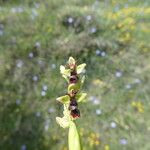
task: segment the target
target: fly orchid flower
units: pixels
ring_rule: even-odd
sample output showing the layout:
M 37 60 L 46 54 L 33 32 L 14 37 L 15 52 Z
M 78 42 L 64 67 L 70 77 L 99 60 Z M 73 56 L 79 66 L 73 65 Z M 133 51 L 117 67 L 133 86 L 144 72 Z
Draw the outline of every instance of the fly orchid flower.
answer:
M 69 82 L 70 80 L 70 83 L 77 83 L 78 79 L 78 75 L 82 73 L 83 73 L 84 69 L 86 65 L 85 63 L 81 64 L 77 66 L 77 64 L 73 57 L 70 57 L 68 61 L 67 67 L 66 67 L 62 65 L 60 67 L 60 72 L 65 79 Z

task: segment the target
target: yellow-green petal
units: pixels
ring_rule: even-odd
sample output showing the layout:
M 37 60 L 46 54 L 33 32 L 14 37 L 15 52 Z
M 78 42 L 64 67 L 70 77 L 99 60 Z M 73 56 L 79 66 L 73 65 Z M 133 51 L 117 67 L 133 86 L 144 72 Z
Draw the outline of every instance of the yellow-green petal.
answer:
M 60 67 L 60 73 L 66 76 L 70 76 L 70 69 L 65 69 L 65 68 L 62 64 Z
M 77 67 L 77 74 L 78 74 L 82 73 L 86 65 L 84 62 L 83 64 L 82 64 L 78 66 Z
M 59 97 L 56 99 L 56 100 L 64 104 L 68 104 L 70 101 L 70 97 L 67 95 Z
M 85 102 L 86 100 L 87 93 L 81 93 L 77 94 L 76 99 L 77 97 L 77 102 Z

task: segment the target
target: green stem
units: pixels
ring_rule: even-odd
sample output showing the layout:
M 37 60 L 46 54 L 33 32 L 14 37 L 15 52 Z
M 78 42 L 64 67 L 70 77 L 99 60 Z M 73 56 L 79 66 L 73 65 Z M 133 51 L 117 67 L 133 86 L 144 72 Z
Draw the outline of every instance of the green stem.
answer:
M 76 129 L 76 125 L 72 120 L 70 123 L 68 137 L 69 150 L 82 150 L 82 147 L 79 134 L 77 128 Z

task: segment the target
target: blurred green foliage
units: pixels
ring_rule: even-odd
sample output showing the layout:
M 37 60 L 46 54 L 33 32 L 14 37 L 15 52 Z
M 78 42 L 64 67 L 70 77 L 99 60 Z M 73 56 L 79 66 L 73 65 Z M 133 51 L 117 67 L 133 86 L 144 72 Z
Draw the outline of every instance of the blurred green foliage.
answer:
M 67 132 L 59 127 L 55 121 L 55 116 L 60 116 L 63 109 L 56 101 L 55 99 L 65 93 L 66 85 L 60 75 L 59 70 L 59 66 L 65 63 L 69 56 L 75 57 L 79 63 L 85 62 L 87 65 L 85 90 L 88 94 L 87 102 L 79 106 L 81 111 L 81 117 L 77 122 L 85 150 L 150 150 L 150 145 L 149 141 L 150 135 L 150 122 L 149 118 L 150 106 L 150 75 L 150 20 L 150 0 L 86 0 L 82 1 L 78 0 L 0 0 L 0 149 L 7 150 L 67 150 Z

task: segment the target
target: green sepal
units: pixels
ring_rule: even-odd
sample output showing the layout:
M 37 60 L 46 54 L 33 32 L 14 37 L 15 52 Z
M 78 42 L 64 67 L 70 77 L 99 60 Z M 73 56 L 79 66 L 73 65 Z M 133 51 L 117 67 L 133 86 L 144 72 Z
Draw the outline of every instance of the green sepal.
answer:
M 77 74 L 78 74 L 82 73 L 86 65 L 84 62 L 82 65 L 81 63 L 78 67 L 77 65 Z
M 70 119 L 71 121 L 70 115 L 70 111 L 68 110 L 69 104 L 64 104 L 64 109 L 63 113 L 64 117 L 60 118 L 62 117 L 56 117 L 56 121 L 60 126 L 64 128 L 68 128 L 70 125 Z
M 58 97 L 56 100 L 64 104 L 68 104 L 70 102 L 70 98 L 69 95 L 63 95 L 65 96 Z
M 70 123 L 67 117 L 64 116 L 63 118 L 59 117 L 56 117 L 56 122 L 63 128 L 68 128 L 69 127 L 69 123 Z
M 68 76 L 66 77 L 70 76 L 70 74 L 71 70 L 69 69 L 65 69 L 65 68 L 62 64 L 60 67 L 60 73 L 63 75 Z
M 76 95 L 77 102 L 85 102 L 85 99 L 87 95 L 87 93 L 80 93 Z
M 71 65 L 75 65 L 76 62 L 74 58 L 73 57 L 69 57 L 68 64 Z

